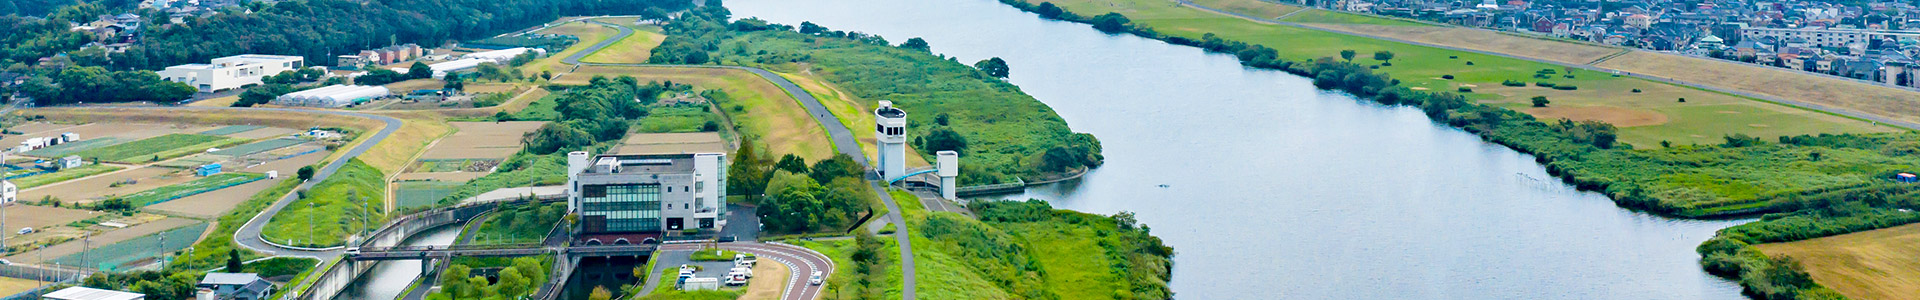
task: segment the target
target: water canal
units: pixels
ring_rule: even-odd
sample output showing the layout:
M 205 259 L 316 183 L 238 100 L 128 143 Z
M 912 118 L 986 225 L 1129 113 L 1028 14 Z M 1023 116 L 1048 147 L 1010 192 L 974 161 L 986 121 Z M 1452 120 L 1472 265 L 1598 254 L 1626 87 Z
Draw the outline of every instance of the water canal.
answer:
M 1232 57 L 1135 37 L 1102 34 L 1085 25 L 1043 20 L 991 0 L 726 0 L 736 17 L 755 17 L 791 25 L 807 20 L 834 29 L 879 34 L 894 42 L 924 36 L 936 51 L 969 62 L 1002 56 L 1011 64 L 1011 82 L 1057 110 L 1076 131 L 1093 133 L 1103 141 L 1107 164 L 1078 181 L 1037 188 L 1015 198 L 1043 198 L 1062 208 L 1098 213 L 1133 212 L 1178 251 L 1172 287 L 1180 299 L 1741 299 L 1738 286 L 1700 271 L 1692 247 L 1736 221 L 1700 221 L 1668 219 L 1619 209 L 1603 195 L 1578 191 L 1553 179 L 1528 156 L 1429 121 L 1416 109 L 1379 106 L 1313 88 L 1308 79 L 1274 71 L 1245 69 Z
M 335 299 L 396 299 L 422 274 L 421 260 L 394 260 L 380 262 L 335 297 Z M 449 246 L 458 236 L 462 227 L 456 224 L 434 228 L 418 234 L 403 242 L 403 246 Z

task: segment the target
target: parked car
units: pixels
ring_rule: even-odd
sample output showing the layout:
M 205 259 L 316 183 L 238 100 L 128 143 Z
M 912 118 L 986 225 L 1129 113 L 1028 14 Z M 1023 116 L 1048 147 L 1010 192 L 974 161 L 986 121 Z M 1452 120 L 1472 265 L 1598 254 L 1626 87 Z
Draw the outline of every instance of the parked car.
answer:
M 808 279 L 808 283 L 815 286 L 823 284 L 823 273 L 820 271 L 814 271 Z
M 18 230 L 17 234 L 23 235 L 28 234 L 35 232 L 35 229 L 31 227 L 25 227 Z
M 730 270 L 732 273 L 736 273 L 745 275 L 746 277 L 751 278 L 753 275 L 751 268 L 743 267 L 736 267 Z
M 729 273 L 724 283 L 729 286 L 735 286 L 742 285 L 746 284 L 747 280 L 747 276 L 743 274 L 733 273 Z

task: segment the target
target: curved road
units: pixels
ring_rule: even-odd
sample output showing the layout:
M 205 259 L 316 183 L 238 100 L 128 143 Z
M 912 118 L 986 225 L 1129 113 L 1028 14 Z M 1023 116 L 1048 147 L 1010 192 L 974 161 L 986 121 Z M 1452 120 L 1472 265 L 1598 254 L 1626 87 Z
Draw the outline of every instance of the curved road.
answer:
M 831 259 L 817 252 L 800 247 L 785 244 L 742 242 L 719 244 L 719 249 L 750 253 L 759 258 L 770 260 L 787 265 L 789 269 L 786 289 L 782 291 L 782 300 L 812 300 L 819 296 L 825 285 L 810 285 L 807 278 L 816 271 L 826 274 L 832 274 L 836 268 Z M 708 249 L 701 244 L 670 244 L 661 246 L 659 251 L 691 251 Z M 660 276 L 652 276 L 646 281 L 641 290 L 643 293 L 653 291 L 660 283 Z M 658 274 L 663 270 L 673 266 L 658 265 L 648 274 Z
M 340 254 L 340 249 L 315 249 L 291 247 L 269 243 L 260 236 L 265 223 L 297 198 L 298 192 L 290 192 L 256 215 L 233 234 L 234 241 L 243 247 L 272 256 L 295 256 L 322 259 Z M 295 191 L 308 189 L 326 179 L 347 163 L 382 141 L 400 128 L 402 122 L 396 118 L 352 112 L 320 110 L 265 108 L 195 108 L 178 107 L 166 109 L 222 110 L 236 110 L 278 112 L 316 113 L 341 116 L 370 118 L 384 122 L 386 126 L 375 133 L 365 141 L 350 149 L 341 156 L 315 172 L 314 176 L 296 187 Z
M 760 68 L 737 66 L 640 64 L 602 63 L 583 63 L 579 60 L 632 34 L 632 29 L 626 27 L 585 18 L 582 22 L 591 22 L 619 30 L 618 34 L 562 59 L 563 63 L 579 66 L 675 67 L 736 69 L 749 71 L 774 84 L 799 101 L 821 126 L 828 132 L 836 150 L 853 158 L 863 166 L 871 167 L 850 130 L 816 98 L 790 81 L 769 71 Z M 894 224 L 900 224 L 896 228 L 897 232 L 893 235 L 900 249 L 900 264 L 903 274 L 903 299 L 915 299 L 916 273 L 912 247 L 908 232 L 910 226 L 906 226 L 899 206 L 880 182 L 870 181 L 873 189 L 889 209 L 887 220 Z
M 1508 58 L 1624 75 L 1656 82 L 1662 82 L 1695 88 L 1747 97 L 1763 101 L 1881 123 L 1911 130 L 1920 130 L 1920 123 L 1897 120 L 1856 110 L 1771 96 L 1735 89 L 1726 88 L 1662 77 L 1633 73 L 1585 64 L 1574 64 L 1500 53 L 1433 44 L 1355 32 L 1336 30 L 1268 19 L 1227 11 L 1193 3 L 1188 0 L 1179 0 L 1180 4 L 1210 12 L 1239 18 L 1263 24 L 1290 26 L 1297 28 L 1363 37 L 1414 45 L 1503 57 Z

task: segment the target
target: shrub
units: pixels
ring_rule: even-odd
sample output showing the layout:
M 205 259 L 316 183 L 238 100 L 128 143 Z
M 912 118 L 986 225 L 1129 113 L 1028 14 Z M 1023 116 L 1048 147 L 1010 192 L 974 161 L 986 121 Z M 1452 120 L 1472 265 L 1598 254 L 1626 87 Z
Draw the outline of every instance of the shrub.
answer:
M 1550 82 L 1546 82 L 1542 81 L 1543 82 L 1535 82 L 1535 85 L 1541 87 L 1548 87 L 1550 88 L 1555 86 L 1555 84 Z
M 1470 66 L 1475 64 L 1471 61 L 1469 61 L 1465 63 L 1465 65 L 1469 65 Z
M 1450 75 L 1443 75 L 1441 78 L 1450 80 L 1455 78 L 1453 77 L 1455 76 L 1448 74 Z
M 1636 88 L 1631 90 L 1632 93 L 1640 93 L 1643 91 L 1641 90 Z
M 1531 98 L 1531 103 L 1533 107 L 1547 107 L 1550 102 L 1547 97 L 1543 96 L 1535 96 Z
M 1527 86 L 1525 82 L 1510 80 L 1504 80 L 1501 85 L 1512 87 L 1522 87 Z
M 1676 102 L 1685 103 L 1686 101 L 1686 99 L 1684 98 L 1678 98 L 1678 101 Z
M 1471 87 L 1461 86 L 1463 87 L 1459 87 L 1458 90 L 1460 92 L 1472 92 L 1472 88 Z
M 1558 86 L 1554 86 L 1551 88 L 1558 90 L 1576 90 L 1578 86 L 1568 85 L 1556 85 Z
M 1456 59 L 1459 57 L 1457 56 L 1449 56 L 1449 59 Z

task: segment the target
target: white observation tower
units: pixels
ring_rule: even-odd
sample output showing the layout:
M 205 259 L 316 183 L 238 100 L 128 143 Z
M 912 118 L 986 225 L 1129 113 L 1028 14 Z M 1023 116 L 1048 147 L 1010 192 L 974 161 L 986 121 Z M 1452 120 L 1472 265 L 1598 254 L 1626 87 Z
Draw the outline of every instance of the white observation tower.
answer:
M 906 112 L 893 106 L 892 101 L 879 101 L 879 107 L 874 111 L 876 118 L 876 138 L 878 146 L 878 167 L 882 180 L 892 180 L 897 177 L 906 175 L 906 134 L 905 129 L 907 125 Z

